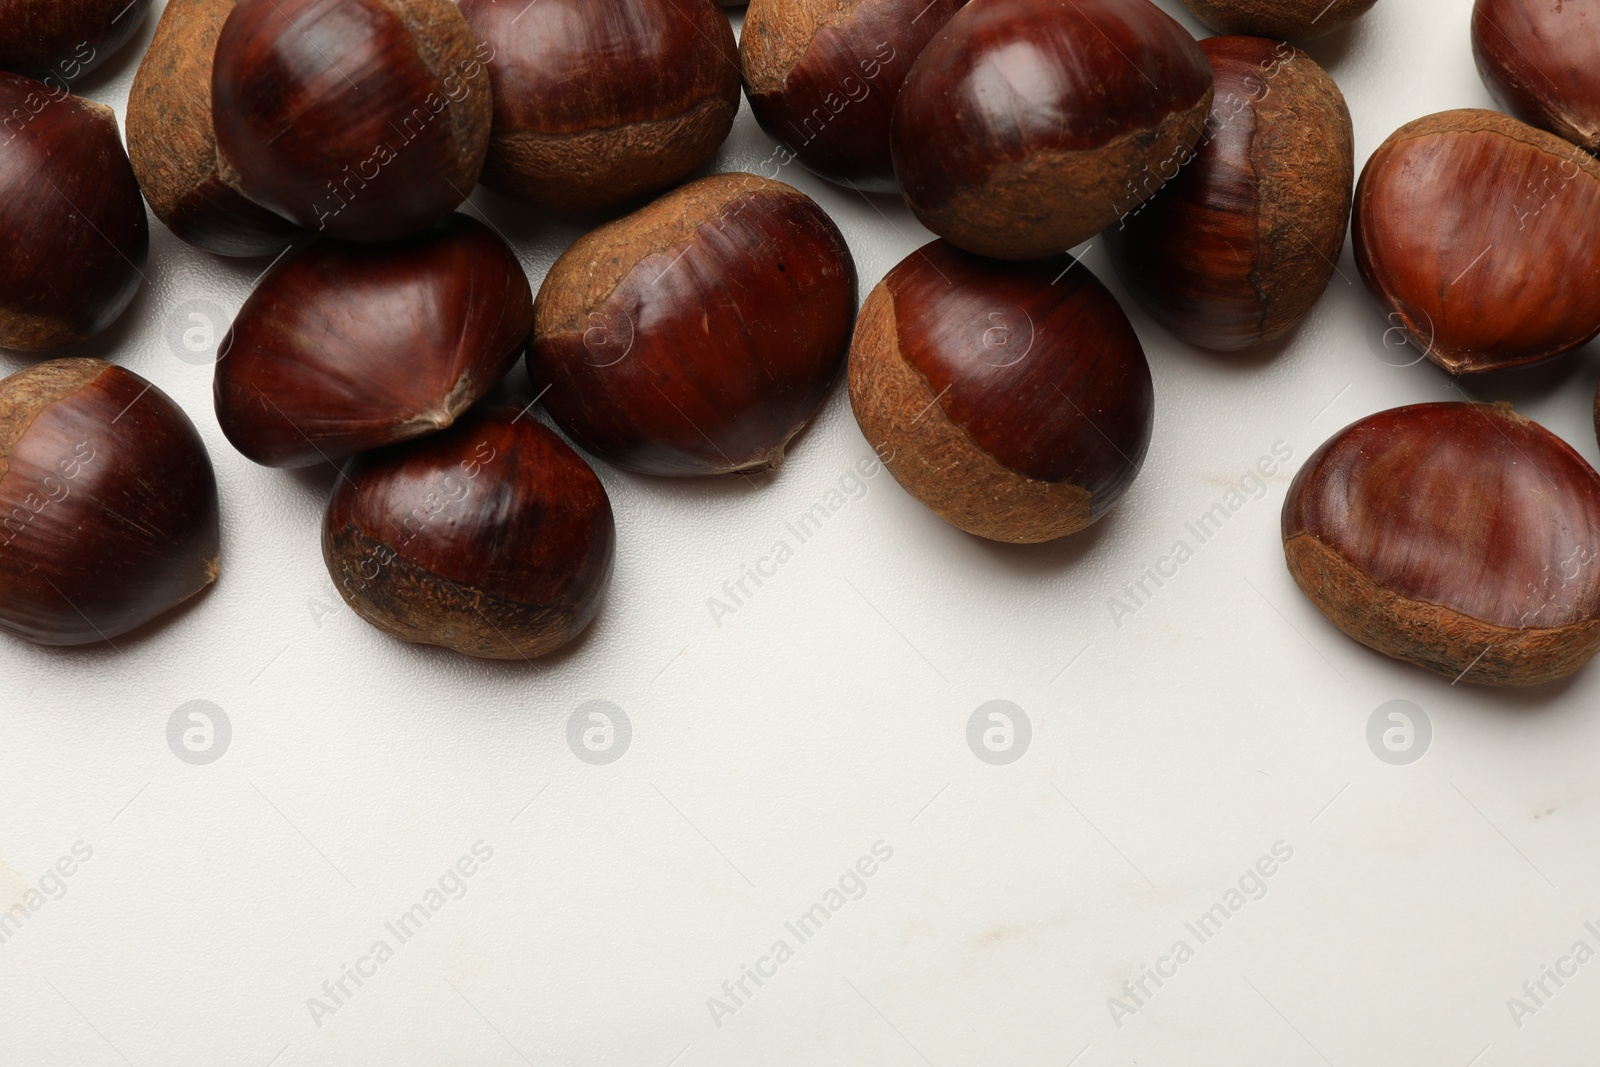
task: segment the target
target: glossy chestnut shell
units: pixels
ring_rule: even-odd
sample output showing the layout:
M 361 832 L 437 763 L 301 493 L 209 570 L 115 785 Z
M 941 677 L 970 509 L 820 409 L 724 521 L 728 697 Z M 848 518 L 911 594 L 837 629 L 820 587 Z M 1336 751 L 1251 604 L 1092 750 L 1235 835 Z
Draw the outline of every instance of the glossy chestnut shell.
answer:
M 736 42 L 727 16 L 713 0 L 542 0 L 534 5 L 482 0 L 462 0 L 461 11 L 492 54 L 488 69 L 493 91 L 495 121 L 482 183 L 516 199 L 551 208 L 592 210 L 617 207 L 677 184 L 708 159 L 727 137 L 740 102 Z
M 1600 4 L 1593 0 L 1475 0 L 1470 34 L 1478 70 L 1497 103 L 1516 118 L 1559 135 L 1591 151 L 1600 151 Z
M 428 434 L 448 426 L 492 389 L 525 351 L 532 326 L 532 290 L 516 256 L 500 237 L 477 221 L 459 213 L 425 234 L 383 247 L 323 241 L 299 251 L 272 269 L 245 303 L 221 346 L 213 385 L 217 417 L 225 436 L 248 458 L 269 466 L 300 467 L 341 460 L 350 454 Z
M 59 87 L 100 66 L 131 39 L 140 27 L 151 5 L 151 0 L 0 0 L 0 69 L 42 80 L 49 79 L 53 87 Z
M 208 454 L 192 422 L 165 393 L 134 373 L 95 359 L 60 359 L 37 364 L 0 381 L 0 630 L 45 645 L 78 645 L 116 639 L 195 595 L 214 581 L 218 573 L 219 529 L 217 486 Z
M 967 0 L 751 0 L 738 45 L 745 89 L 758 124 L 786 148 L 769 161 L 774 172 L 791 157 L 826 179 L 870 192 L 898 192 L 890 149 L 891 120 L 900 89 L 917 55 Z
M 738 172 L 700 179 L 580 239 L 551 267 L 538 296 L 528 370 L 552 418 L 583 448 L 627 469 L 650 474 L 683 476 L 764 471 L 780 465 L 786 445 L 815 414 L 842 366 L 855 310 L 856 272 L 848 247 L 838 229 L 817 204 L 789 185 Z
M 481 46 L 452 0 L 239 0 L 218 37 L 213 71 L 212 110 L 225 184 L 310 231 L 348 241 L 379 242 L 403 238 L 444 220 L 468 195 L 477 181 L 488 145 L 491 113 L 487 47 Z
M 1364 418 L 1336 434 L 1309 459 L 1292 483 L 1283 509 L 1282 532 L 1289 570 L 1312 603 L 1347 635 L 1380 652 L 1462 681 L 1496 685 L 1532 685 L 1569 675 L 1600 650 L 1600 476 L 1562 440 L 1503 404 L 1430 403 L 1392 409 Z
M 1220 34 L 1253 35 L 1279 40 L 1307 40 L 1325 36 L 1352 24 L 1372 8 L 1376 0 L 1183 0 L 1184 5 L 1204 24 Z
M 149 237 L 144 205 L 110 108 L 15 74 L 0 72 L 0 115 L 8 116 L 0 129 L 0 232 L 5 235 L 4 253 L 0 255 L 0 347 L 42 352 L 89 338 L 109 327 L 129 305 L 143 280 Z
M 1129 291 L 1156 320 L 1191 344 L 1222 351 L 1248 348 L 1281 338 L 1305 318 L 1325 290 L 1343 248 L 1354 184 L 1353 133 L 1348 108 L 1336 84 L 1309 56 L 1289 45 L 1256 37 L 1216 37 L 1201 42 L 1216 75 L 1216 97 L 1196 154 L 1157 195 L 1104 232 L 1113 264 Z
M 1059 253 L 1085 241 L 1147 199 L 1170 172 L 1200 138 L 1212 101 L 1213 77 L 1204 53 L 1183 27 L 1147 0 L 986 0 L 963 7 L 930 42 L 915 62 L 895 106 L 891 150 L 900 187 L 916 216 L 928 229 L 970 252 L 1001 258 L 1039 258 Z
M 935 513 L 962 530 L 993 540 L 1018 543 L 1044 542 L 1080 531 L 1105 514 L 1135 479 L 1151 440 L 1154 402 L 1150 371 L 1137 335 L 1113 297 L 1086 267 L 1068 257 L 1022 264 L 984 260 L 938 240 L 909 255 L 873 289 L 861 311 L 849 357 L 849 395 L 860 429 L 898 482 Z
M 596 614 L 611 572 L 615 537 L 610 501 L 595 474 L 571 448 L 514 404 L 477 409 L 446 432 L 353 459 L 332 496 L 326 515 L 322 551 L 335 586 L 352 608 L 372 625 L 404 641 L 440 646 L 487 659 L 530 659 L 550 652 L 576 637 Z
M 276 253 L 301 232 L 293 223 L 246 198 L 222 180 L 211 109 L 213 61 L 217 37 L 236 0 L 168 0 L 134 79 L 126 110 L 128 153 L 139 184 L 154 213 L 180 239 L 214 253 L 232 256 L 255 256 Z
M 1460 109 L 1415 120 L 1397 131 L 1370 157 L 1357 188 L 1352 233 L 1357 264 L 1367 284 L 1420 351 L 1451 373 L 1477 372 L 1528 363 L 1579 347 L 1600 332 L 1600 163 L 1573 144 L 1495 112 Z

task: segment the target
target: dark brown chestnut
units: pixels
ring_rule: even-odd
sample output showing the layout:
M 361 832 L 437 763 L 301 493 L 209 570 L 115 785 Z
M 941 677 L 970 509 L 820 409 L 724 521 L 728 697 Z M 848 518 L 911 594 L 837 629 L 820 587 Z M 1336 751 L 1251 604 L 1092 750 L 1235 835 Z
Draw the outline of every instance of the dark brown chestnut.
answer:
M 1415 120 L 1392 134 L 1369 159 L 1356 192 L 1352 235 L 1357 264 L 1367 284 L 1420 351 L 1451 373 L 1477 372 L 1528 363 L 1579 347 L 1600 332 L 1600 162 L 1570 143 L 1496 112 L 1458 109 Z
M 1336 434 L 1309 459 L 1291 485 L 1283 510 L 1282 533 L 1289 571 L 1310 601 L 1347 635 L 1377 651 L 1457 680 L 1494 685 L 1532 685 L 1571 675 L 1600 649 L 1600 476 L 1564 441 L 1502 404 L 1430 403 L 1392 409 L 1364 418 Z
M 350 454 L 439 431 L 487 394 L 524 353 L 532 327 L 532 289 L 516 257 L 501 238 L 474 219 L 456 213 L 439 227 L 405 241 L 379 247 L 322 241 L 296 253 L 272 269 L 243 306 L 222 343 L 214 381 L 215 406 L 222 431 L 243 455 L 268 466 L 299 467 L 340 460 Z
M 793 158 L 826 179 L 870 192 L 893 193 L 898 191 L 889 147 L 893 107 L 912 64 L 933 36 L 967 0 L 752 0 L 743 23 L 739 53 L 746 93 L 759 125 L 786 148 L 770 160 L 774 169 Z
M 614 520 L 608 498 L 596 475 L 570 447 L 515 405 L 478 408 L 447 432 L 353 459 L 328 503 L 323 540 L 324 558 L 336 588 L 355 611 L 375 627 L 404 641 L 439 646 L 487 659 L 531 659 L 551 652 L 575 638 L 596 614 L 610 576 L 614 552 Z
M 1354 185 L 1353 134 L 1349 112 L 1337 85 L 1309 56 L 1285 43 L 1254 37 L 1217 37 L 1201 42 L 1216 75 L 1216 97 L 1196 154 L 1158 194 L 1104 232 L 1113 264 L 1129 291 L 1156 320 L 1193 345 L 1222 350 L 1250 348 L 1283 337 L 1307 315 L 1325 290 L 1343 247 Z
M 274 254 L 301 232 L 294 224 L 248 199 L 222 180 L 211 111 L 213 62 L 217 38 L 236 0 L 168 0 L 134 79 L 126 110 L 128 150 L 133 169 L 153 212 L 180 239 L 212 252 L 235 257 Z
M 149 238 L 144 206 L 111 109 L 16 74 L 0 72 L 0 233 L 5 234 L 5 251 L 0 257 L 0 347 L 40 352 L 89 338 L 110 326 L 129 305 L 143 280 Z
M 0 381 L 0 630 L 45 645 L 77 645 L 115 639 L 199 593 L 218 577 L 219 511 L 215 477 L 206 449 L 191 421 L 164 392 L 136 374 L 96 359 L 60 359 L 37 364 Z
M 465 200 L 479 177 L 488 143 L 492 110 L 486 64 L 490 57 L 451 0 L 239 0 L 217 39 L 213 72 L 212 111 L 225 184 L 310 231 L 349 241 L 378 242 L 406 237 L 441 221 Z
M 1471 28 L 1472 45 L 1479 73 L 1497 102 L 1505 110 L 1525 122 L 1554 133 L 1593 152 L 1600 151 L 1600 2 L 1593 0 L 1475 0 Z
M 1253 35 L 1280 40 L 1308 40 L 1330 34 L 1353 23 L 1373 7 L 1376 0 L 1183 0 L 1184 5 L 1205 25 L 1221 34 Z
M 1029 263 L 995 262 L 967 254 L 938 240 L 909 255 L 872 290 L 861 311 L 849 357 L 849 397 L 860 428 L 898 482 L 935 513 L 964 531 L 999 542 L 1036 543 L 1078 532 L 1105 514 L 1136 478 L 1151 439 L 1154 401 L 1151 374 L 1138 338 L 1114 298 L 1087 268 L 1068 257 Z
M 614 208 L 675 185 L 708 160 L 729 134 L 739 103 L 739 78 L 735 38 L 726 13 L 712 0 L 541 0 L 536 4 L 462 0 L 461 10 L 494 57 L 488 67 L 493 90 L 494 124 L 482 183 L 509 196 L 558 210 Z
M 0 0 L 0 69 L 63 86 L 104 63 L 136 34 L 151 5 L 151 0 Z
M 815 202 L 786 184 L 737 172 L 700 179 L 580 239 L 551 267 L 537 298 L 528 370 L 552 417 L 580 446 L 624 468 L 648 474 L 685 476 L 769 470 L 781 464 L 786 445 L 814 415 L 842 367 L 855 310 L 856 272 L 849 249 L 836 226 Z
M 908 74 L 896 104 L 892 132 L 892 155 L 900 186 L 917 218 L 935 233 L 974 253 L 1009 259 L 1040 258 L 1062 252 L 1090 238 L 1152 195 L 1148 174 L 1160 174 L 1197 144 L 1213 98 L 1213 77 L 1204 52 L 1182 26 L 1147 0 L 985 0 L 964 6 L 927 45 Z

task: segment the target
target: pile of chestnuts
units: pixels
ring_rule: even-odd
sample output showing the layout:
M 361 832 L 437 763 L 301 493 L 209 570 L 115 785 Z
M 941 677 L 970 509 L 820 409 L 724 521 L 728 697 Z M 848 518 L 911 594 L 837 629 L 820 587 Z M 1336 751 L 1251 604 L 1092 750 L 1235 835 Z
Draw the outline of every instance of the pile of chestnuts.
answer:
M 337 469 L 321 540 L 333 584 L 361 617 L 396 638 L 492 659 L 534 659 L 573 641 L 602 607 L 616 546 L 613 510 L 592 461 L 656 477 L 753 476 L 776 468 L 843 377 L 858 427 L 902 487 L 943 521 L 980 538 L 1026 545 L 1071 536 L 1106 515 L 1137 479 L 1150 446 L 1158 400 L 1140 337 L 1116 297 L 1070 250 L 1102 236 L 1121 286 L 1154 322 L 1196 349 L 1249 350 L 1292 336 L 1326 290 L 1347 236 L 1376 305 L 1444 372 L 1468 375 L 1560 356 L 1600 333 L 1600 60 L 1600 3 L 1477 0 L 1470 20 L 1476 61 L 1501 112 L 1465 109 L 1415 118 L 1381 144 L 1356 182 L 1352 118 L 1335 80 L 1295 44 L 1347 28 L 1376 0 L 1181 0 L 1217 36 L 1201 41 L 1149 0 L 750 0 L 738 38 L 720 0 L 167 0 L 132 84 L 123 143 L 112 112 L 71 87 L 136 34 L 149 0 L 0 0 L 0 228 L 12 250 L 0 264 L 0 347 L 44 354 L 106 332 L 145 281 L 150 210 L 177 238 L 218 256 L 273 257 L 217 351 L 213 413 L 227 442 L 258 465 Z M 1337 627 L 1377 651 L 1471 683 L 1530 685 L 1573 673 L 1600 647 L 1600 477 L 1565 442 L 1499 403 L 1406 406 L 1366 417 L 1332 437 L 1299 471 L 1283 507 L 1283 550 L 1294 581 Z M 59 357 L 0 380 L 0 630 L 47 645 L 109 641 L 156 618 L 217 580 L 220 553 L 216 479 L 195 425 L 159 388 L 108 362 Z M 824 208 L 775 175 L 791 161 L 849 192 L 900 196 L 934 237 L 869 287 Z M 479 182 L 516 204 L 588 224 L 535 287 L 501 233 L 460 210 Z M 742 103 L 775 143 L 772 173 L 705 173 Z M 1550 589 L 1548 575 L 1581 556 L 1577 573 Z M 533 394 L 504 385 L 521 361 Z

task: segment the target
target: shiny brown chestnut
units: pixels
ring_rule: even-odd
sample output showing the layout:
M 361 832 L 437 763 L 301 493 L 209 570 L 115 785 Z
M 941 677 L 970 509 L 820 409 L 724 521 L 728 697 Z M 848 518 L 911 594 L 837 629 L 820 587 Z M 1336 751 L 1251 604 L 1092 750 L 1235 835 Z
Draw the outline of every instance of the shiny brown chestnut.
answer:
M 490 56 L 451 0 L 239 0 L 217 38 L 212 78 L 212 113 L 225 184 L 310 231 L 348 241 L 380 242 L 409 236 L 443 220 L 464 201 L 478 179 L 488 144 L 492 109 L 486 66 Z
M 1205 25 L 1221 34 L 1252 35 L 1281 40 L 1307 40 L 1325 36 L 1352 24 L 1374 6 L 1376 0 L 1183 0 L 1184 5 Z
M 1450 373 L 1478 372 L 1528 363 L 1574 349 L 1600 333 L 1600 162 L 1570 143 L 1499 113 L 1471 109 L 1445 112 L 1415 120 L 1394 133 L 1370 157 L 1356 191 L 1352 234 L 1356 261 L 1366 283 L 1419 350 Z
M 963 7 L 925 47 L 905 81 L 894 109 L 891 153 L 901 189 L 918 219 L 935 233 L 974 253 L 1008 259 L 1039 258 L 1063 252 L 1091 237 L 1148 198 L 1168 171 L 1198 143 L 1213 98 L 1213 76 L 1204 52 L 1184 28 L 1148 0 L 986 0 Z
M 135 173 L 154 214 L 180 239 L 211 252 L 232 256 L 255 256 L 276 253 L 301 232 L 294 224 L 246 198 L 222 180 L 211 111 L 213 62 L 218 34 L 237 0 L 169 0 L 135 76 L 126 111 L 128 152 Z
M 131 371 L 93 359 L 60 359 L 37 364 L 0 381 L 0 630 L 45 645 L 80 645 L 118 638 L 200 592 L 217 578 L 219 553 L 219 511 L 215 476 L 204 445 L 191 421 L 165 393 Z
M 1154 401 L 1151 375 L 1139 340 L 1115 299 L 1085 266 L 1069 258 L 1019 264 L 984 260 L 937 240 L 906 257 L 873 289 L 861 311 L 849 357 L 849 396 L 859 427 L 898 482 L 937 515 L 964 531 L 996 541 L 1036 544 L 1078 532 L 1104 515 L 1129 487 L 1142 465 L 1152 434 Z
M 403 641 L 439 646 L 487 659 L 531 659 L 551 652 L 575 638 L 596 614 L 610 576 L 616 535 L 608 496 L 595 474 L 569 446 L 514 404 L 476 409 L 447 432 L 352 459 L 328 504 L 323 539 L 324 558 L 337 590 L 358 614 L 379 629 Z
M 1600 3 L 1595 0 L 1475 0 L 1471 26 L 1472 47 L 1480 75 L 1499 105 L 1517 118 L 1558 135 L 1593 152 L 1600 151 Z
M 1349 112 L 1337 85 L 1309 56 L 1285 43 L 1257 37 L 1216 37 L 1201 42 L 1216 75 L 1216 96 L 1200 146 L 1161 193 L 1104 232 L 1112 262 L 1128 290 L 1155 319 L 1189 343 L 1212 349 L 1236 351 L 1279 339 L 1301 322 L 1324 292 L 1343 248 L 1354 184 L 1353 133 Z
M 129 305 L 143 280 L 149 238 L 144 206 L 111 109 L 16 74 L 0 72 L 0 232 L 5 235 L 4 253 L 0 255 L 0 347 L 40 352 L 89 338 L 109 327 Z
M 1493 685 L 1533 685 L 1570 675 L 1600 650 L 1600 476 L 1564 441 L 1502 404 L 1430 403 L 1397 408 L 1364 418 L 1336 434 L 1310 458 L 1291 484 L 1281 517 L 1288 570 L 1311 602 L 1347 635 L 1375 650 L 1457 680 Z
M 432 433 L 450 425 L 497 384 L 526 349 L 533 318 L 531 287 L 513 251 L 482 223 L 458 213 L 437 228 L 405 241 L 379 247 L 322 241 L 300 251 L 273 268 L 242 307 L 221 347 L 214 380 L 215 405 L 221 430 L 243 455 L 266 466 L 299 467 L 340 460 L 350 454 Z
M 751 0 L 738 46 L 745 90 L 759 125 L 786 148 L 770 160 L 774 168 L 792 158 L 828 180 L 870 192 L 897 193 L 889 137 L 894 105 L 912 64 L 931 38 L 967 0 L 955 0 Z
M 624 468 L 648 474 L 686 476 L 771 470 L 781 464 L 786 444 L 811 420 L 838 374 L 846 352 L 855 309 L 856 271 L 848 247 L 836 226 L 815 202 L 787 184 L 736 172 L 694 181 L 577 241 L 551 268 L 538 295 L 528 370 L 552 417 L 581 447 Z
M 545 0 L 532 6 L 486 0 L 462 0 L 460 9 L 493 56 L 487 67 L 493 89 L 494 123 L 482 183 L 516 199 L 559 210 L 615 208 L 678 183 L 709 159 L 729 134 L 740 101 L 736 40 L 727 16 L 713 0 Z
M 0 0 L 0 69 L 65 85 L 101 65 L 129 41 L 141 26 L 152 0 Z

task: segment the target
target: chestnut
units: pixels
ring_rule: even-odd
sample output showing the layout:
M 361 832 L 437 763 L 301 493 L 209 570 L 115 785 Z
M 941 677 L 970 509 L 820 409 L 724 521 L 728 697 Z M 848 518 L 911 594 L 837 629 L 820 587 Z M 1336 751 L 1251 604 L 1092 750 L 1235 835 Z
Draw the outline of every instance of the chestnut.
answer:
M 1330 34 L 1353 23 L 1373 7 L 1376 0 L 1183 0 L 1184 5 L 1205 25 L 1220 34 L 1254 35 L 1279 40 L 1308 40 Z
M 1551 3 L 1546 0 L 1475 0 L 1471 26 L 1472 47 L 1480 75 L 1498 104 L 1517 118 L 1558 135 L 1593 152 L 1600 152 L 1600 4 L 1587 0 Z
M 859 426 L 900 485 L 947 522 L 975 536 L 1011 543 L 1039 543 L 1078 532 L 1102 516 L 1133 483 L 1152 436 L 1154 397 L 1150 371 L 1135 331 L 1112 295 L 1087 268 L 1069 258 L 1023 263 L 985 261 L 938 240 L 905 257 L 870 293 L 860 314 L 849 356 L 849 396 Z
M 1565 140 L 1495 112 L 1467 109 L 1431 115 L 1406 124 L 1387 139 L 1368 160 L 1356 192 L 1352 236 L 1357 265 L 1368 286 L 1428 358 L 1452 373 L 1479 372 L 1532 362 L 1582 346 L 1600 330 L 1600 162 Z
M 685 476 L 768 471 L 781 463 L 786 445 L 816 413 L 843 364 L 855 310 L 856 270 L 840 230 L 815 202 L 790 186 L 747 173 L 714 175 L 685 185 L 632 214 L 600 227 L 571 246 L 552 266 L 538 294 L 528 369 L 550 415 L 581 447 L 626 469 L 648 474 Z
M 483 0 L 462 0 L 461 11 L 494 57 L 489 69 L 494 108 L 493 130 L 482 183 L 513 198 L 557 210 L 612 209 L 677 184 L 712 156 L 728 135 L 739 106 L 739 78 L 735 38 L 727 16 L 714 0 L 546 0 L 533 5 Z
M 926 44 L 967 0 L 851 0 L 824 6 L 797 0 L 751 0 L 738 47 L 745 89 L 758 124 L 806 168 L 829 180 L 873 193 L 898 192 L 889 145 L 894 104 L 911 66 Z
M 0 0 L 0 68 L 43 81 L 69 83 L 102 64 L 134 37 L 147 14 L 152 0 Z
M 138 185 L 122 145 L 112 109 L 13 73 L 0 72 L 0 232 L 6 236 L 5 254 L 0 256 L 0 347 L 39 352 L 84 340 L 108 328 L 124 311 L 137 293 L 148 254 L 148 225 Z
M 129 370 L 93 359 L 58 359 L 37 364 L 0 381 L 0 630 L 45 645 L 79 645 L 114 639 L 157 617 L 208 587 L 218 577 L 219 515 L 216 479 L 205 447 L 189 418 L 163 391 Z
M 1147 0 L 986 0 L 963 7 L 924 48 L 903 84 L 892 120 L 892 156 L 900 187 L 916 216 L 928 229 L 970 252 L 1007 259 L 1043 258 L 1085 241 L 1148 198 L 1175 165 L 1199 140 L 1212 103 L 1213 77 L 1204 52 L 1181 25 Z
M 447 432 L 352 459 L 332 496 L 325 517 L 322 553 L 336 588 L 353 609 L 375 627 L 404 641 L 439 646 L 487 659 L 530 659 L 552 652 L 578 635 L 596 614 L 611 572 L 615 538 L 613 514 L 603 486 L 583 460 L 555 434 L 514 405 L 477 408 Z
M 154 213 L 180 239 L 214 253 L 232 256 L 255 256 L 276 253 L 301 232 L 293 223 L 249 200 L 222 180 L 211 111 L 213 61 L 218 35 L 236 0 L 168 0 L 134 79 L 126 110 L 128 153 L 139 184 Z
M 1346 427 L 1316 451 L 1294 478 L 1283 508 L 1282 533 L 1288 568 L 1304 594 L 1340 630 L 1370 648 L 1454 679 L 1491 685 L 1532 685 L 1571 675 L 1600 649 L 1600 476 L 1564 441 L 1504 405 L 1453 403 L 1418 404 L 1380 412 Z
M 241 453 L 261 465 L 305 467 L 441 430 L 489 392 L 524 353 L 533 324 L 532 289 L 514 253 L 499 236 L 472 218 L 457 213 L 440 226 L 412 239 L 380 247 L 320 241 L 288 257 L 269 272 L 242 307 L 221 346 L 213 387 L 220 429 Z
M 1217 37 L 1200 42 L 1216 75 L 1216 99 L 1195 156 L 1160 193 L 1104 232 L 1113 264 L 1129 291 L 1156 320 L 1189 343 L 1226 351 L 1251 347 L 1282 338 L 1308 314 L 1327 286 L 1344 245 L 1354 182 L 1352 123 L 1344 99 L 1334 81 L 1306 54 L 1285 43 L 1254 37 Z
M 225 22 L 216 43 L 212 90 L 212 113 L 225 184 L 310 231 L 349 241 L 380 242 L 409 236 L 443 220 L 464 201 L 478 179 L 488 144 L 491 116 L 490 88 L 485 66 L 491 56 L 450 0 L 240 0 Z

